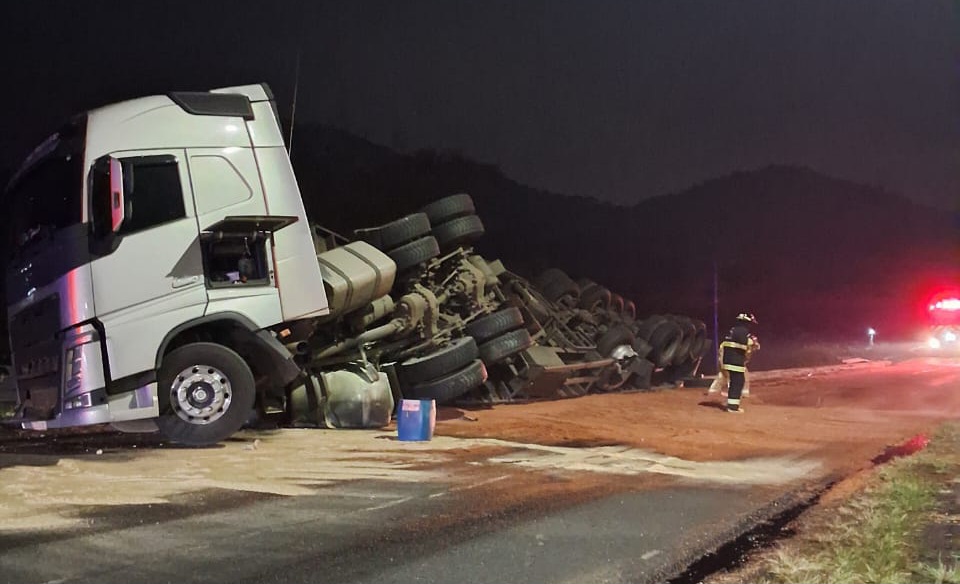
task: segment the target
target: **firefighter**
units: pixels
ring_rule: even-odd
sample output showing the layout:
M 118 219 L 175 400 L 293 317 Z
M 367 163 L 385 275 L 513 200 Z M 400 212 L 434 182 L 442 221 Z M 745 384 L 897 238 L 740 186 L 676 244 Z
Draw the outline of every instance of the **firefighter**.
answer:
M 757 323 L 756 319 L 751 313 L 740 313 L 736 318 L 736 322 L 725 337 L 720 347 L 723 353 L 721 368 L 726 371 L 729 378 L 729 385 L 726 412 L 740 413 L 744 411 L 740 406 L 741 399 L 745 381 L 746 364 L 748 351 L 750 347 L 750 334 L 749 325 Z
M 751 333 L 748 337 L 747 349 L 745 357 L 744 384 L 741 397 L 745 397 L 749 395 L 750 391 L 750 382 L 749 373 L 746 367 L 755 353 L 759 351 L 760 345 L 757 335 Z M 715 377 L 708 390 L 708 394 L 720 393 L 721 395 L 726 396 L 730 381 L 727 369 L 721 367 L 716 377 Z M 724 348 L 722 344 L 718 351 L 718 355 L 717 359 L 718 363 L 723 363 Z

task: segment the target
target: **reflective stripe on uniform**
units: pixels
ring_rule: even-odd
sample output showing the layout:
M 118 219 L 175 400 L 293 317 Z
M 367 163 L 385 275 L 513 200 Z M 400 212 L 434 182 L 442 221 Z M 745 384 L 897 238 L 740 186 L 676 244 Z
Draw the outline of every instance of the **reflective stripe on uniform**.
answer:
M 724 363 L 720 367 L 729 371 L 739 372 L 746 373 L 746 366 L 734 365 Z
M 745 344 L 743 344 L 732 341 L 725 341 L 721 343 L 721 347 L 727 347 L 746 351 L 749 347 Z
M 727 403 L 728 406 L 733 405 L 737 405 L 738 407 L 741 401 L 742 400 L 738 399 L 728 398 Z

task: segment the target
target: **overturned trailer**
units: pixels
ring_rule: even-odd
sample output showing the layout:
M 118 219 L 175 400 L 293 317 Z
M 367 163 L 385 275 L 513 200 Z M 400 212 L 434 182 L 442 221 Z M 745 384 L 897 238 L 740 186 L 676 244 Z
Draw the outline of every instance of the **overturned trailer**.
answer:
M 506 269 L 499 260 L 490 261 L 477 254 L 472 246 L 485 232 L 471 196 L 462 193 L 434 201 L 419 212 L 378 227 L 355 230 L 355 236 L 403 260 L 394 296 L 420 298 L 422 319 L 415 343 L 390 355 L 371 345 L 367 353 L 375 353 L 395 382 L 395 397 L 424 398 L 457 404 L 496 403 L 545 398 L 577 397 L 588 393 L 650 388 L 653 383 L 675 383 L 694 375 L 709 344 L 703 323 L 686 317 L 657 315 L 638 321 L 634 303 L 590 280 L 574 281 L 559 269 L 545 270 L 534 283 Z M 297 389 L 296 408 L 318 408 L 327 414 L 311 416 L 336 425 L 329 412 L 337 408 L 321 385 Z M 309 353 L 324 355 L 330 350 L 318 345 Z M 313 359 L 313 365 L 322 368 L 330 363 Z M 408 260 L 407 250 L 419 250 Z M 310 395 L 310 401 L 300 397 L 304 391 Z M 301 422 L 312 417 L 297 415 Z

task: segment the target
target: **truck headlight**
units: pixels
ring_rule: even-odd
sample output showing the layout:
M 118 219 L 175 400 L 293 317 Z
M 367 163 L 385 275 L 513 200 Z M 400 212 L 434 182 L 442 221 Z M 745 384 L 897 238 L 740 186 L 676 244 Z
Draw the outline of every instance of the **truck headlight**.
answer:
M 105 384 L 99 335 L 93 330 L 69 332 L 64 344 L 62 374 L 62 406 L 64 410 L 89 407 L 98 404 L 98 398 L 92 397 L 91 392 L 104 389 Z
M 68 349 L 66 352 L 64 374 L 65 384 L 64 382 L 65 395 L 68 395 L 81 387 L 83 378 L 83 345 L 78 345 Z
M 932 349 L 938 349 L 942 346 L 940 340 L 935 337 L 930 337 L 927 342 L 928 346 Z
M 957 335 L 953 330 L 949 330 L 944 333 L 943 337 L 945 342 L 953 342 L 957 341 Z

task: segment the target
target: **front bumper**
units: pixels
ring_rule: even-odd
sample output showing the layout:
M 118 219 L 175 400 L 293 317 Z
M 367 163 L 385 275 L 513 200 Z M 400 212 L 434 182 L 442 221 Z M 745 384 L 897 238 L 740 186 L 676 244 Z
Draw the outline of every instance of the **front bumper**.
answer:
M 63 411 L 53 419 L 45 420 L 19 420 L 23 429 L 41 431 L 50 429 L 113 423 L 155 418 L 159 416 L 159 407 L 156 397 L 156 383 L 150 383 L 130 392 L 114 396 L 107 396 L 107 403 L 85 407 L 81 407 Z

